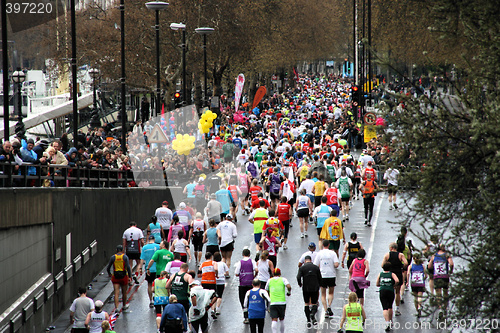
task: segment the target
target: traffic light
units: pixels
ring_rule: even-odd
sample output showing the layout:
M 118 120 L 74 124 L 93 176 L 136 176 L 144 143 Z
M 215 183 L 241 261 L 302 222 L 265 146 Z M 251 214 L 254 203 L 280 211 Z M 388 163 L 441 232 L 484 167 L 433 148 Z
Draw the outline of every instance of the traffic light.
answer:
M 176 91 L 174 95 L 174 104 L 175 108 L 179 108 L 182 107 L 182 96 L 180 91 Z
M 354 107 L 360 106 L 359 105 L 361 101 L 361 90 L 359 86 L 352 86 L 351 89 L 351 96 L 353 108 Z

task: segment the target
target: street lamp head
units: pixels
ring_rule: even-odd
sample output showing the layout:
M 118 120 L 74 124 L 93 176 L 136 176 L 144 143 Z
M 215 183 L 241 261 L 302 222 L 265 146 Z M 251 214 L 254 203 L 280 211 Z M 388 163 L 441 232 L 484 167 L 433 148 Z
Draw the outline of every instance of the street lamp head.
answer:
M 213 33 L 214 32 L 214 28 L 205 27 L 195 28 L 195 32 L 201 35 L 209 35 Z
M 182 23 L 171 23 L 170 26 L 171 29 L 175 31 L 180 30 L 184 30 L 186 27 L 186 25 Z
M 16 83 L 23 83 L 25 81 L 26 77 L 25 73 L 21 70 L 19 69 L 14 72 L 13 72 L 12 76 L 12 80 Z
M 148 2 L 145 4 L 148 9 L 157 11 L 166 9 L 168 6 L 170 4 L 162 1 L 150 1 L 152 2 Z
M 94 79 L 98 78 L 100 73 L 98 69 L 96 68 L 91 68 L 89 71 L 89 75 Z

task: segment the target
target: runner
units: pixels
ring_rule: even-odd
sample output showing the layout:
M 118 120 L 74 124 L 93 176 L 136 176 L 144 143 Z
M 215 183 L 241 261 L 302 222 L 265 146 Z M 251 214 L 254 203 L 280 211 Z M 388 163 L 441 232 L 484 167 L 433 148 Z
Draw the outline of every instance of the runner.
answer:
M 262 233 L 263 227 L 265 223 L 269 217 L 267 209 L 263 207 L 265 207 L 265 201 L 260 200 L 259 204 L 259 208 L 253 211 L 249 217 L 249 222 L 254 225 L 254 241 L 256 244 L 256 252 L 260 251 L 260 247 L 259 244 L 262 238 Z M 258 252 L 257 255 L 257 259 L 259 255 Z
M 154 294 L 154 306 L 156 314 L 156 320 L 157 328 L 160 329 L 161 323 L 162 314 L 165 308 L 169 302 L 169 292 L 166 286 L 168 280 L 167 275 L 167 271 L 161 271 L 159 277 L 155 279 L 153 284 Z
M 420 318 L 422 313 L 423 294 L 425 291 L 425 281 L 427 277 L 423 265 L 423 261 L 419 253 L 415 253 L 413 256 L 414 262 L 409 265 L 407 273 L 409 278 L 406 285 L 411 285 L 411 289 L 414 297 L 414 302 L 415 308 L 417 312 L 417 318 Z
M 324 194 L 325 197 L 327 197 L 327 201 L 326 204 L 331 208 L 337 211 L 337 217 L 340 216 L 340 209 L 338 205 L 338 204 L 341 199 L 339 192 L 335 186 L 335 182 L 332 182 L 330 186 L 327 189 Z
M 174 257 L 172 253 L 166 248 L 167 244 L 164 240 L 160 244 L 160 249 L 155 252 L 154 253 L 152 257 L 147 266 L 146 273 L 151 273 L 150 269 L 152 268 L 153 263 L 156 263 L 156 277 L 159 277 L 161 272 L 165 270 L 166 266 L 170 261 L 174 260 Z
M 272 272 L 274 272 L 274 270 L 275 266 L 273 265 L 272 261 L 268 259 L 269 257 L 269 253 L 266 249 L 260 254 L 260 258 L 256 264 L 257 266 L 258 273 L 257 278 L 261 283 L 261 288 L 265 287 L 267 282 L 272 276 Z
M 160 243 L 162 239 L 165 239 L 165 237 L 163 229 L 161 225 L 157 220 L 159 219 L 155 215 L 151 217 L 151 222 L 147 227 L 147 234 L 148 238 L 151 234 L 153 236 L 156 244 Z
M 403 283 L 403 276 L 402 271 L 407 269 L 408 263 L 403 253 L 398 252 L 398 248 L 397 243 L 391 243 L 389 249 L 391 250 L 384 256 L 382 265 L 383 269 L 386 262 L 390 262 L 391 264 L 390 268 L 392 273 L 396 275 L 397 279 L 394 286 L 396 293 L 395 297 L 396 303 L 396 308 L 394 314 L 399 317 L 401 314 L 399 307 L 401 300 L 400 292 L 402 288 L 400 288 Z M 392 309 L 391 312 L 392 315 Z
M 346 245 L 345 243 L 342 260 L 341 266 L 342 264 L 342 268 L 344 268 L 344 261 L 347 254 L 348 259 L 347 262 L 347 269 L 350 269 L 351 264 L 353 260 L 357 257 L 357 254 L 363 247 L 357 239 L 357 233 L 353 232 L 352 232 L 350 236 L 350 240 Z
M 231 265 L 231 259 L 234 248 L 234 243 L 237 236 L 237 229 L 234 223 L 232 222 L 233 216 L 229 214 L 227 215 L 225 220 L 220 223 L 217 227 L 220 236 L 219 240 L 220 252 L 222 256 L 222 262 L 226 263 L 229 268 Z M 230 278 L 228 274 L 226 278 Z
M 161 248 L 155 241 L 155 236 L 151 235 L 150 234 L 148 243 L 142 248 L 140 266 L 141 271 L 145 264 L 150 262 L 151 259 L 155 252 Z M 156 277 L 156 263 L 153 263 L 150 269 L 146 274 L 145 280 L 147 281 L 148 285 L 148 295 L 150 302 L 151 309 L 154 306 L 153 301 L 153 283 Z
M 277 210 L 277 214 L 279 222 L 283 225 L 284 229 L 282 240 L 283 248 L 285 250 L 289 249 L 288 248 L 286 244 L 287 242 L 290 225 L 293 216 L 293 212 L 292 207 L 291 205 L 287 203 L 288 200 L 286 196 L 282 196 L 281 198 L 281 202 L 282 203 L 278 204 Z
M 173 215 L 172 211 L 168 208 L 168 201 L 163 201 L 161 207 L 157 208 L 155 212 L 155 216 L 157 217 L 157 220 L 161 225 L 164 232 L 163 236 L 163 240 L 168 238 L 168 233 L 171 223 Z
M 178 217 L 179 221 L 179 223 L 183 226 L 184 230 L 184 235 L 189 235 L 189 228 L 192 220 L 192 216 L 190 212 L 187 211 L 187 207 L 185 203 L 181 202 L 179 205 L 179 209 L 175 212 L 174 211 L 173 217 Z M 198 209 L 198 211 L 202 211 L 202 209 Z M 200 184 L 196 185 L 200 187 Z
M 171 276 L 166 285 L 166 289 L 171 289 L 171 294 L 176 296 L 178 303 L 182 304 L 187 314 L 189 310 L 190 305 L 189 300 L 189 286 L 194 279 L 191 275 L 187 273 L 190 265 L 183 263 L 180 268 L 179 272 L 178 272 Z
M 190 250 L 189 242 L 184 238 L 185 236 L 184 230 L 179 230 L 178 233 L 178 238 L 172 242 L 170 249 L 171 252 L 180 254 L 181 258 L 181 261 L 187 263 L 187 262 L 191 262 L 192 258 Z
M 243 305 L 246 310 L 245 312 L 248 313 L 248 319 L 245 319 L 245 323 L 250 323 L 250 333 L 264 333 L 264 326 L 265 318 L 268 306 L 271 301 L 269 295 L 267 291 L 261 287 L 261 282 L 255 278 L 252 282 L 251 289 L 246 292 L 244 299 Z
M 315 219 L 317 234 L 319 238 L 321 239 L 321 233 L 323 226 L 325 222 L 330 216 L 332 209 L 326 205 L 327 199 L 326 197 L 322 197 L 321 201 L 322 201 L 321 205 L 315 208 L 313 212 L 313 218 Z M 321 248 L 322 250 L 322 243 L 320 239 L 320 250 Z
M 388 186 L 387 190 L 388 194 L 389 210 L 395 209 L 399 208 L 398 207 L 396 203 L 396 197 L 398 189 L 398 181 L 399 175 L 400 173 L 398 169 L 389 167 L 384 174 L 383 179 L 388 181 Z
M 342 316 L 339 327 L 342 328 L 338 331 L 341 331 L 344 324 L 347 319 L 346 328 L 346 333 L 363 332 L 363 329 L 366 318 L 366 314 L 362 304 L 358 303 L 358 298 L 354 292 L 351 292 L 348 297 L 348 304 L 344 305 L 343 310 Z
M 216 287 L 217 300 L 216 303 L 216 315 L 220 317 L 221 311 L 220 313 L 220 308 L 225 287 L 225 279 L 229 277 L 229 269 L 226 263 L 222 262 L 222 257 L 220 252 L 216 252 L 214 255 L 214 260 L 217 266 Z
M 125 252 L 129 260 L 135 260 L 136 264 L 133 268 L 133 279 L 137 285 L 139 283 L 138 278 L 139 274 L 142 274 L 142 268 L 139 264 L 140 260 L 141 249 L 144 244 L 144 236 L 142 230 L 138 228 L 136 223 L 133 221 L 130 222 L 130 227 L 124 231 L 123 236 L 123 247 L 126 251 Z
M 110 315 L 105 311 L 102 310 L 104 305 L 102 301 L 98 300 L 95 303 L 95 309 L 88 313 L 85 321 L 85 325 L 87 328 L 89 333 L 102 333 L 102 324 L 104 320 L 109 321 Z
M 119 305 L 119 294 L 121 288 L 122 294 L 122 303 L 123 301 L 122 311 L 126 310 L 130 307 L 127 303 L 127 290 L 129 279 L 132 275 L 128 256 L 124 254 L 124 250 L 122 245 L 118 245 L 116 250 L 116 254 L 112 255 L 108 264 L 107 268 L 107 272 L 110 277 L 113 284 L 114 292 L 114 298 L 115 312 L 118 313 L 119 311 L 118 307 Z M 111 267 L 113 267 L 113 274 L 111 274 Z
M 281 333 L 285 333 L 285 325 L 284 321 L 286 308 L 286 296 L 291 296 L 291 286 L 287 279 L 281 276 L 281 271 L 279 268 L 275 268 L 273 277 L 267 281 L 265 288 L 269 293 L 270 297 L 270 308 L 269 310 L 272 321 L 272 333 L 278 333 L 278 326 Z M 285 297 L 285 289 L 288 290 Z M 277 324 L 279 319 L 279 325 Z
M 196 265 L 201 262 L 203 247 L 203 236 L 207 228 L 207 224 L 202 218 L 202 214 L 199 212 L 197 212 L 194 220 L 191 224 L 189 239 L 191 240 L 193 248 Z
M 201 332 L 204 333 L 208 332 L 208 310 L 215 304 L 216 300 L 216 292 L 211 289 L 206 289 L 201 286 L 199 281 L 193 280 L 190 284 L 190 298 L 192 305 L 189 311 L 189 320 L 195 333 L 199 333 L 199 329 L 201 328 Z M 214 318 L 214 313 L 212 313 L 212 318 Z
M 334 289 L 336 285 L 336 270 L 339 265 L 339 261 L 337 256 L 333 250 L 329 250 L 329 240 L 323 240 L 323 249 L 319 251 L 314 262 L 320 269 L 322 278 L 321 287 L 321 299 L 323 307 L 325 311 L 325 318 L 330 318 L 333 316 L 333 312 L 331 309 L 331 305 L 333 301 L 334 295 Z M 328 301 L 326 294 L 328 288 Z
M 376 282 L 376 286 L 380 287 L 379 293 L 379 297 L 382 305 L 383 311 L 383 315 L 386 322 L 386 326 L 385 331 L 388 332 L 390 331 L 392 327 L 393 309 L 392 309 L 395 296 L 394 294 L 394 290 L 397 290 L 397 286 L 400 282 L 398 276 L 392 272 L 392 267 L 391 262 L 387 261 L 382 265 L 383 271 L 378 276 Z
M 352 183 L 351 179 L 347 175 L 346 168 L 344 165 L 340 170 L 340 176 L 335 185 L 338 189 L 341 197 L 341 207 L 343 216 L 341 221 L 345 221 L 349 220 L 349 205 L 350 197 L 351 193 Z
M 332 209 L 330 213 L 330 217 L 325 221 L 321 231 L 320 238 L 319 236 L 320 241 L 325 239 L 329 241 L 329 249 L 335 251 L 338 259 L 339 256 L 338 251 L 340 247 L 340 243 L 341 239 L 345 245 L 345 237 L 342 222 L 341 220 L 337 218 L 337 210 Z
M 442 321 L 444 318 L 445 313 L 447 309 L 448 298 L 449 280 L 450 275 L 453 273 L 454 264 L 451 256 L 446 251 L 445 244 L 440 244 L 437 253 L 432 256 L 428 263 L 428 267 L 433 267 L 434 271 L 434 276 L 433 274 L 435 291 L 437 299 L 437 304 L 441 310 L 439 314 L 439 319 Z
M 188 321 L 186 312 L 184 306 L 178 303 L 177 297 L 174 295 L 170 295 L 169 300 L 169 304 L 165 308 L 162 315 L 159 330 L 161 332 L 182 333 L 188 330 Z
M 320 286 L 322 281 L 320 269 L 312 263 L 312 258 L 309 254 L 304 257 L 304 264 L 300 266 L 297 276 L 297 280 L 299 287 L 301 287 L 303 291 L 303 297 L 305 305 L 304 310 L 309 329 L 309 324 L 315 325 L 317 324 L 316 315 L 318 308 L 318 303 Z
M 213 254 L 208 251 L 205 255 L 205 261 L 201 265 L 198 271 L 198 276 L 202 275 L 201 276 L 201 283 L 204 289 L 212 290 L 216 293 L 216 277 L 218 274 L 217 264 L 213 260 Z M 212 308 L 212 318 L 217 320 L 217 316 L 215 312 L 215 301 Z
M 273 235 L 274 233 L 274 228 L 268 228 L 262 233 L 262 238 L 259 244 L 261 250 L 266 251 L 269 253 L 268 258 L 273 263 L 274 267 L 277 267 L 277 248 L 281 247 L 281 243 L 278 238 L 277 238 Z
M 208 229 L 204 232 L 203 239 L 203 243 L 206 243 L 206 252 L 214 253 L 219 252 L 219 238 L 221 237 L 220 232 L 217 228 L 217 225 L 214 219 L 210 219 L 209 222 L 209 229 Z M 197 264 L 197 266 L 199 266 L 201 261 L 201 259 Z
M 299 269 L 305 262 L 305 258 L 306 256 L 310 256 L 311 258 L 311 260 L 314 264 L 318 252 L 316 252 L 316 245 L 314 242 L 310 242 L 308 246 L 308 251 L 307 251 L 304 253 L 302 255 L 299 260 L 298 265 Z
M 297 199 L 295 205 L 295 210 L 296 210 L 300 225 L 301 238 L 308 237 L 307 231 L 308 229 L 308 217 L 312 214 L 313 208 L 312 202 L 306 194 L 306 190 L 302 189 L 300 192 L 300 196 Z
M 373 214 L 374 203 L 376 194 L 379 189 L 378 185 L 375 181 L 370 179 L 367 179 L 362 181 L 360 188 L 363 194 L 364 211 L 365 221 L 365 225 L 369 227 L 371 226 L 371 221 Z
M 242 259 L 235 264 L 235 276 L 239 278 L 239 297 L 240 303 L 243 309 L 244 319 L 244 323 L 247 324 L 249 323 L 248 316 L 248 312 L 245 308 L 244 303 L 246 293 L 252 288 L 252 281 L 257 274 L 257 265 L 255 261 L 250 258 L 251 254 L 249 249 L 245 248 L 242 252 L 243 259 Z
M 365 258 L 366 253 L 364 249 L 360 249 L 357 253 L 357 257 L 349 267 L 349 274 L 350 278 L 349 283 L 349 289 L 356 293 L 358 299 L 361 305 L 364 305 L 364 290 L 370 286 L 370 281 L 367 280 L 370 271 L 369 266 L 369 262 Z

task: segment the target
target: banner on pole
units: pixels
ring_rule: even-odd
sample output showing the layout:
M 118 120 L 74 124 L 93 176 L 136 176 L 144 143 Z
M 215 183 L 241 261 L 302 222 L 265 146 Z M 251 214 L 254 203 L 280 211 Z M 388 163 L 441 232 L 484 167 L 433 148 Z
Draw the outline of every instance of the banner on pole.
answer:
M 267 90 L 265 86 L 261 86 L 257 91 L 253 100 L 252 109 L 252 110 L 255 109 L 267 92 Z
M 245 80 L 245 78 L 243 74 L 239 74 L 237 78 L 237 80 L 235 88 L 235 109 L 236 113 L 238 111 L 241 98 L 241 96 Z

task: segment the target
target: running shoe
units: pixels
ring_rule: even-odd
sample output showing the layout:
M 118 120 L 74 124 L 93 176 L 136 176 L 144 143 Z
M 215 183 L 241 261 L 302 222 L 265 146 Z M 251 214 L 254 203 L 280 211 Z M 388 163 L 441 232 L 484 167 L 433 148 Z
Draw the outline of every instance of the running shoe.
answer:
M 216 313 L 217 316 L 220 316 L 221 314 L 220 310 L 217 310 Z
M 397 203 L 396 205 L 394 202 L 394 209 L 398 209 Z
M 283 246 L 284 251 L 285 250 L 289 249 L 288 248 L 286 244 Z
M 304 233 L 301 233 L 300 237 L 302 238 L 306 237 L 304 235 Z
M 213 320 L 216 320 L 217 318 L 217 316 L 215 312 L 213 311 L 212 310 L 211 316 Z
M 152 301 L 150 301 L 149 307 L 152 308 L 154 307 L 154 302 Z
M 329 317 L 333 317 L 333 315 L 334 315 L 332 310 L 330 309 L 332 308 L 328 308 L 327 311 Z
M 371 227 L 372 225 L 369 221 L 367 225 L 369 227 Z
M 395 316 L 400 316 L 401 314 L 402 313 L 398 310 L 395 311 Z
M 317 323 L 317 321 L 315 315 L 311 315 L 310 318 L 310 319 L 312 323 L 312 325 L 316 325 Z
M 247 318 L 245 318 L 243 322 L 245 324 L 249 324 L 249 319 Z
M 385 329 L 385 332 L 389 332 L 391 329 L 390 325 L 387 325 Z
M 393 206 L 389 206 L 389 210 L 393 210 Z
M 367 225 L 368 223 L 368 221 L 365 217 L 364 224 Z
M 122 309 L 124 311 L 129 309 L 129 304 L 127 304 L 123 306 Z
M 401 298 L 401 304 L 404 304 L 404 300 L 405 299 Z
M 137 276 L 135 276 L 133 277 L 135 284 L 139 284 L 139 282 Z
M 308 237 L 308 234 L 307 233 L 303 234 L 306 236 L 304 237 Z

